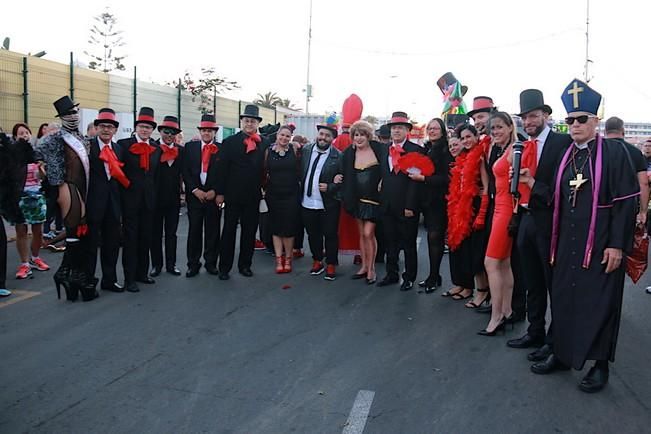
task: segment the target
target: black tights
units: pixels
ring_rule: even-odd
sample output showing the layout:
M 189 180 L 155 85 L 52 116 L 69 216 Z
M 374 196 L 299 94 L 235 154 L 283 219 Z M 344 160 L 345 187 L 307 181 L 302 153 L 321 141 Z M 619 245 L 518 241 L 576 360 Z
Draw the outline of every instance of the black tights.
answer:
M 443 229 L 428 230 L 428 247 L 430 270 L 428 280 L 435 284 L 440 280 L 440 266 L 444 254 L 445 240 L 445 230 Z

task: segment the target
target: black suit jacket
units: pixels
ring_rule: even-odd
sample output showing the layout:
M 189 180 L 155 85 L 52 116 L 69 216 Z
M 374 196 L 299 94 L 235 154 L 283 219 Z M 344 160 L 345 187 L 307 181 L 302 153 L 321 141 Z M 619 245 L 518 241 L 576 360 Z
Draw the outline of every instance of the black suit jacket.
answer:
M 160 156 L 161 152 L 155 140 L 149 139 L 149 144 L 155 147 L 156 151 L 149 155 L 149 168 L 148 172 L 140 168 L 140 156 L 132 153 L 129 150 L 138 140 L 134 137 L 117 141 L 121 148 L 122 156 L 122 160 L 125 164 L 123 170 L 125 174 L 130 181 L 130 186 L 123 189 L 122 197 L 123 201 L 123 210 L 127 210 L 140 209 L 143 205 L 150 210 L 154 210 L 156 195 L 156 186 L 155 179 L 160 160 Z
M 179 152 L 177 157 L 170 166 L 167 162 L 160 162 L 155 178 L 156 188 L 156 205 L 161 208 L 176 206 L 180 206 L 181 180 L 183 168 L 184 148 L 175 145 Z M 158 143 L 159 147 L 168 145 Z M 162 149 L 160 155 L 162 157 Z
M 382 172 L 381 207 L 384 213 L 388 212 L 400 216 L 404 216 L 404 210 L 408 209 L 418 213 L 420 208 L 420 193 L 421 183 L 412 180 L 405 174 L 401 172 L 396 173 L 391 170 L 389 166 L 390 145 L 383 148 L 383 152 L 380 163 Z M 406 141 L 403 147 L 406 153 L 415 152 L 425 154 L 426 150 L 410 141 Z
M 544 144 L 543 151 L 537 165 L 534 186 L 532 190 L 529 205 L 538 229 L 543 234 L 551 236 L 552 216 L 552 193 L 554 188 L 555 174 L 564 152 L 572 142 L 571 137 L 567 134 L 561 134 L 550 131 Z
M 90 222 L 101 222 L 105 214 L 111 212 L 116 219 L 121 220 L 121 185 L 113 176 L 109 181 L 106 174 L 104 161 L 99 158 L 100 153 L 99 138 L 92 138 L 90 142 L 89 158 L 90 164 L 90 168 L 89 185 L 86 205 L 88 218 Z M 111 146 L 118 159 L 122 162 L 122 151 L 119 144 L 112 142 Z
M 331 145 L 328 152 L 328 155 L 320 173 L 318 183 L 327 183 L 327 191 L 320 193 L 326 209 L 339 205 L 339 193 L 341 184 L 334 184 L 334 177 L 339 174 L 343 174 L 342 157 L 342 153 L 337 149 Z M 304 147 L 301 154 L 301 201 L 305 193 L 305 188 L 309 188 L 308 184 L 309 180 L 308 178 L 309 174 L 311 157 L 315 144 L 311 144 Z
M 248 203 L 259 202 L 261 198 L 261 187 L 263 172 L 264 149 L 268 146 L 264 139 L 257 146 L 256 150 L 249 153 L 245 152 L 246 147 L 244 143 L 245 134 L 240 132 L 223 140 L 219 153 L 220 155 L 217 170 L 216 193 L 225 196 L 225 202 Z
M 212 155 L 210 161 L 207 174 L 206 183 L 202 186 L 200 177 L 201 169 L 201 141 L 189 141 L 185 146 L 183 161 L 183 178 L 185 186 L 186 200 L 188 207 L 198 207 L 202 205 L 192 193 L 195 189 L 206 191 L 214 190 L 216 193 L 217 176 L 220 158 L 222 151 L 222 144 L 216 144 L 218 148 L 218 152 Z

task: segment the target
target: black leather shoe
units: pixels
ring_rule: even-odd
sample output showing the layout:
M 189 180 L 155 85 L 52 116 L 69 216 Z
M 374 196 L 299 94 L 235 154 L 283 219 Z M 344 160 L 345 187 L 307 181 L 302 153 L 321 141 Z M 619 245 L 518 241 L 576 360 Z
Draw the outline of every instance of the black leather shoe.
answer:
M 162 270 L 161 269 L 161 268 L 156 267 L 154 268 L 153 268 L 150 274 L 151 277 L 156 277 L 160 275 Z
M 559 361 L 554 354 L 551 354 L 543 361 L 532 364 L 530 369 L 533 373 L 541 375 L 545 375 L 550 374 L 554 372 L 559 371 L 569 370 L 570 368 Z
M 412 281 L 404 280 L 400 288 L 400 291 L 408 291 L 414 288 L 412 287 L 414 286 Z
M 150 277 L 142 277 L 144 278 L 140 278 L 136 279 L 136 281 L 144 284 L 154 284 L 155 282 L 155 280 Z
M 124 287 L 116 283 L 108 284 L 101 283 L 101 289 L 113 292 L 120 293 L 125 291 Z
M 513 348 L 517 348 L 521 349 L 535 347 L 541 347 L 544 343 L 544 338 L 539 338 L 533 337 L 528 334 L 526 334 L 520 338 L 507 341 L 507 346 Z
M 605 387 L 608 382 L 609 375 L 609 371 L 607 367 L 599 367 L 596 365 L 590 369 L 588 373 L 583 379 L 578 386 L 581 391 L 588 393 L 593 393 L 597 392 L 601 390 Z
M 130 282 L 126 284 L 126 291 L 134 293 L 140 292 L 140 290 L 136 282 Z
M 218 275 L 219 273 L 219 272 L 216 267 L 207 266 L 205 267 L 207 272 L 212 275 Z
M 252 277 L 253 275 L 253 273 L 251 269 L 249 268 L 243 268 L 239 270 L 239 272 L 240 274 L 246 277 Z
M 377 283 L 377 286 L 382 287 L 398 283 L 399 281 L 400 280 L 396 277 L 393 277 L 385 276 L 382 280 Z
M 548 344 L 543 345 L 543 346 L 527 355 L 527 358 L 529 361 L 536 362 L 545 360 L 553 351 L 551 346 Z
M 474 309 L 475 312 L 480 313 L 492 313 L 492 308 L 491 304 L 487 304 Z
M 166 269 L 167 273 L 171 274 L 175 276 L 179 276 L 182 274 L 180 270 L 175 266 Z
M 218 277 L 221 280 L 225 281 L 230 279 L 230 277 L 229 273 L 225 272 L 219 272 Z
M 189 268 L 186 273 L 186 277 L 189 278 L 191 278 L 199 274 L 199 268 Z

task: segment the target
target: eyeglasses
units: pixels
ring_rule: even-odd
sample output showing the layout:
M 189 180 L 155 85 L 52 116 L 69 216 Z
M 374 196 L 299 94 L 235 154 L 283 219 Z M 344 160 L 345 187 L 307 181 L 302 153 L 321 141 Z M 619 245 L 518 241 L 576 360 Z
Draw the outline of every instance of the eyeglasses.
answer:
M 101 123 L 97 125 L 98 130 L 99 129 L 112 129 L 117 128 L 112 124 Z
M 162 133 L 170 135 L 173 135 L 177 134 L 176 130 L 168 128 L 162 128 L 161 131 Z
M 571 125 L 576 121 L 578 121 L 580 125 L 581 124 L 585 124 L 590 118 L 594 118 L 596 116 L 582 115 L 581 116 L 573 117 L 567 117 L 566 116 L 565 121 L 567 125 Z

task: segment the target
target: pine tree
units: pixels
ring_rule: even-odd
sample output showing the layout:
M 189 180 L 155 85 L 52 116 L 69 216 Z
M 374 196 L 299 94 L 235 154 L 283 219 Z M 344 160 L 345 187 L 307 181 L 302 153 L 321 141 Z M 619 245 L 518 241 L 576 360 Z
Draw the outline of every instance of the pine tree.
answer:
M 95 22 L 90 29 L 90 34 L 88 42 L 91 47 L 91 51 L 83 51 L 90 59 L 88 67 L 94 70 L 98 70 L 107 73 L 113 70 L 126 70 L 123 61 L 126 56 L 116 52 L 125 45 L 122 36 L 122 31 L 115 29 L 117 22 L 117 18 L 110 11 L 108 6 L 103 13 L 94 17 Z

